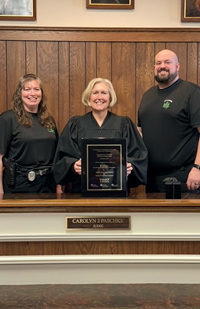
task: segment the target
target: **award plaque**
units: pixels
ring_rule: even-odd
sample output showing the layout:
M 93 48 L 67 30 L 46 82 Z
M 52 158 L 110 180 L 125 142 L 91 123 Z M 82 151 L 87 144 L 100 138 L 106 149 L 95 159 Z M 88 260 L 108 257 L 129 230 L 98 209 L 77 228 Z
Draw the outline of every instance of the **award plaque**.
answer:
M 127 162 L 127 143 L 125 138 L 82 138 L 82 159 L 81 188 L 81 192 L 82 196 L 89 197 L 122 197 L 128 195 L 127 184 L 127 170 L 126 166 Z

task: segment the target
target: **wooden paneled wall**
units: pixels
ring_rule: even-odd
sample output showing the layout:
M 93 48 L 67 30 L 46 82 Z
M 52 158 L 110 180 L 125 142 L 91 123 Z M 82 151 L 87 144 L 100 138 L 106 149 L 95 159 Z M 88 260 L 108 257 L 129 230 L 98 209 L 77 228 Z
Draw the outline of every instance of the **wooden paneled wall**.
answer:
M 176 52 L 181 64 L 180 77 L 199 84 L 200 70 L 200 28 L 153 29 L 143 28 L 144 29 L 104 28 L 52 28 L 0 27 L 0 112 L 10 108 L 11 98 L 20 77 L 26 73 L 35 73 L 42 79 L 46 96 L 48 100 L 48 106 L 56 121 L 60 132 L 71 116 L 84 114 L 88 110 L 81 102 L 81 96 L 88 82 L 94 77 L 105 77 L 112 81 L 118 97 L 118 104 L 113 108 L 113 112 L 122 115 L 128 115 L 136 124 L 137 116 L 137 110 L 143 93 L 150 87 L 154 85 L 154 56 L 160 49 L 169 48 Z

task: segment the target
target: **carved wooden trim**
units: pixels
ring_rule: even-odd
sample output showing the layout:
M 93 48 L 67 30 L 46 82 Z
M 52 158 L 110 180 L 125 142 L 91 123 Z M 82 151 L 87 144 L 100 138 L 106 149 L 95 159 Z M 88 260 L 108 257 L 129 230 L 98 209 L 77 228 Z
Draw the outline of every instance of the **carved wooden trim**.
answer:
M 1 26 L 0 29 L 0 40 L 15 40 L 22 41 L 26 40 L 28 41 L 32 40 L 41 41 L 56 41 L 97 42 L 143 42 L 200 42 L 200 28 L 77 28 L 55 27 L 56 28 L 48 27 L 13 27 L 9 26 L 5 27 Z

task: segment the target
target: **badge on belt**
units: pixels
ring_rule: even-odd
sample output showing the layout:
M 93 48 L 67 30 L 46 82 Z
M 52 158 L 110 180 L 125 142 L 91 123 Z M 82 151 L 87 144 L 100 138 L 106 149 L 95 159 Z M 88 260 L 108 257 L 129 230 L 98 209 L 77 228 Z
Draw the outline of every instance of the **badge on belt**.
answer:
M 33 181 L 34 181 L 36 177 L 36 173 L 33 171 L 29 171 L 27 177 L 28 175 L 28 180 L 32 182 Z

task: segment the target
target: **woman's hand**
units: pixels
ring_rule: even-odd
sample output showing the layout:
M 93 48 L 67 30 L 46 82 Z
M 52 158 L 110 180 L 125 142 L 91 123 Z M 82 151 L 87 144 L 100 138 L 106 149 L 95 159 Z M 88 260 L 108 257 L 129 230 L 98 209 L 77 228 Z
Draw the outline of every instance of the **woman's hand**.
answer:
M 129 176 L 133 169 L 133 167 L 131 163 L 127 163 L 127 176 Z
M 58 184 L 56 187 L 56 193 L 61 194 L 63 193 L 62 186 Z
M 77 174 L 81 175 L 81 159 L 80 159 L 74 163 L 74 170 Z

